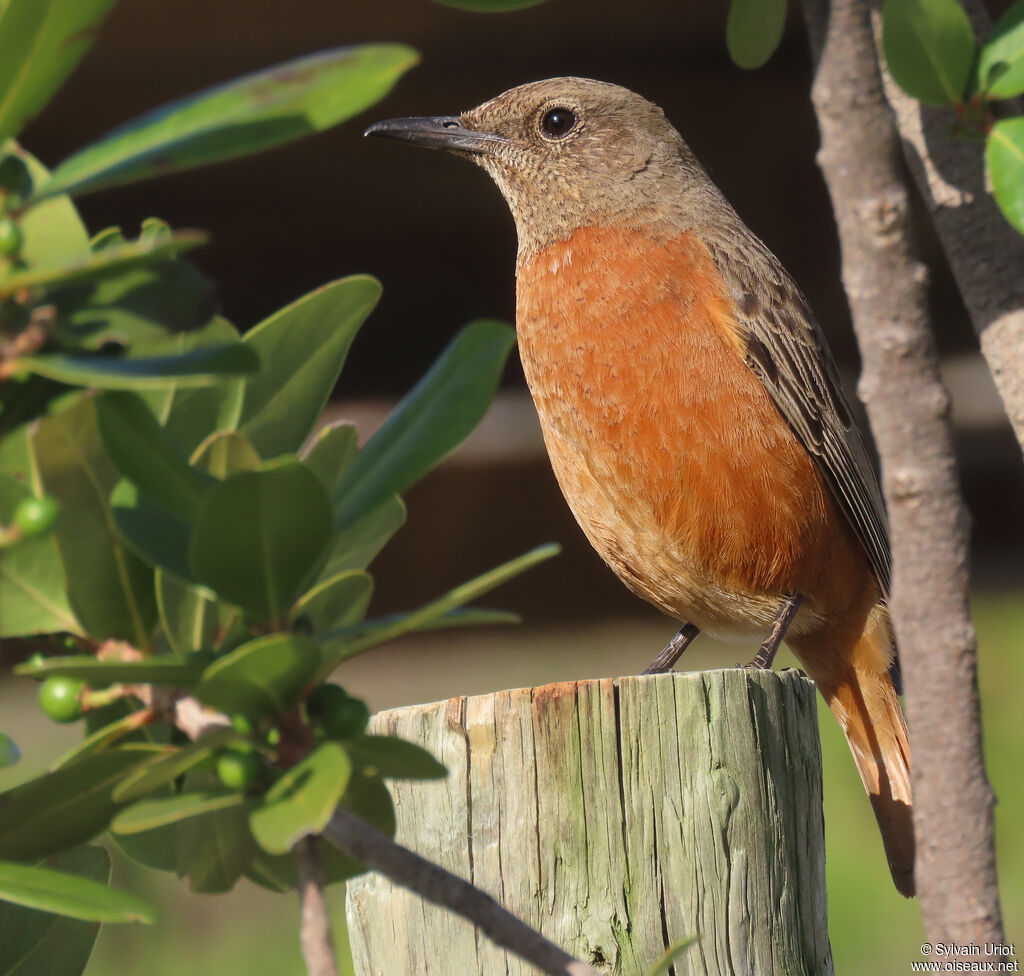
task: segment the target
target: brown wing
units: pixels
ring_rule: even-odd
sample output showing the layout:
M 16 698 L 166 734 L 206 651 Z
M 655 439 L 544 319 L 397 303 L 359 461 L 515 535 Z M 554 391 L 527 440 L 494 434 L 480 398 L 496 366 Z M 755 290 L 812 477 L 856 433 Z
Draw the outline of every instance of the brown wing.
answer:
M 819 467 L 834 496 L 863 545 L 884 596 L 889 594 L 891 579 L 891 557 L 884 505 L 874 470 L 844 396 L 833 359 L 824 336 L 801 293 L 775 256 L 737 220 L 738 225 L 724 229 L 722 235 L 701 235 L 736 303 L 738 323 L 746 334 L 747 363 L 758 374 L 774 402 Z

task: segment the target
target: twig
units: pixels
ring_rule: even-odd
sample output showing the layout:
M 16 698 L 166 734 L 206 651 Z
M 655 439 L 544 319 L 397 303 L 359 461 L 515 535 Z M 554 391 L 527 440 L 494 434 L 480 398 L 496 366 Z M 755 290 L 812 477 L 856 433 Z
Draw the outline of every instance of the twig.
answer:
M 915 832 L 917 839 L 916 883 L 931 941 L 981 944 L 1002 941 L 993 834 L 993 797 L 983 766 L 975 636 L 968 609 L 968 518 L 960 495 L 949 413 L 949 398 L 941 380 L 927 311 L 925 270 L 914 255 L 908 223 L 908 199 L 899 164 L 899 137 L 882 88 L 872 30 L 870 0 L 804 0 L 812 47 L 818 63 L 812 94 L 821 132 L 820 164 L 829 187 L 841 239 L 843 278 L 863 359 L 862 393 L 882 459 L 883 483 L 892 530 L 894 581 L 890 607 L 901 654 L 911 732 Z
M 493 898 L 470 883 L 393 841 L 348 811 L 338 807 L 322 835 L 345 853 L 368 868 L 378 871 L 395 883 L 411 890 L 428 900 L 460 915 L 477 926 L 498 945 L 513 952 L 551 976 L 601 976 L 598 970 L 568 954 L 498 904 Z
M 338 972 L 328 910 L 324 893 L 324 870 L 320 839 L 316 837 L 306 837 L 295 846 L 294 853 L 296 862 L 301 910 L 300 943 L 309 976 L 338 976 Z
M 52 305 L 45 305 L 33 309 L 24 328 L 11 339 L 6 339 L 0 333 L 0 383 L 19 373 L 22 369 L 18 362 L 18 357 L 33 354 L 43 347 L 54 330 L 56 323 L 56 308 Z
M 940 239 L 1018 441 L 1024 449 L 1024 238 L 1011 227 L 986 189 L 981 147 L 975 142 L 950 137 L 952 116 L 949 110 L 924 106 L 899 89 L 885 68 L 880 35 L 880 0 L 874 0 L 874 26 L 877 56 L 881 62 L 885 94 L 895 114 L 904 154 L 918 189 L 929 208 Z M 981 0 L 962 0 L 979 37 L 983 39 L 991 32 L 991 22 Z

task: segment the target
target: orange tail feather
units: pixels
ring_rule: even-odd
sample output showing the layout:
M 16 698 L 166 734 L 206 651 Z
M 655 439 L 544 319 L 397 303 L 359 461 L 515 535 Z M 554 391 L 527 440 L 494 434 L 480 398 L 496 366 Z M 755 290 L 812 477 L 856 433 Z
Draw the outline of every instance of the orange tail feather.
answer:
M 791 643 L 843 729 L 864 786 L 874 809 L 895 886 L 906 898 L 915 895 L 914 873 L 915 845 L 912 818 L 910 775 L 910 753 L 907 729 L 896 690 L 887 669 L 893 652 L 885 609 L 878 606 L 871 613 L 863 633 L 851 648 L 832 648 L 822 635 L 795 637 Z

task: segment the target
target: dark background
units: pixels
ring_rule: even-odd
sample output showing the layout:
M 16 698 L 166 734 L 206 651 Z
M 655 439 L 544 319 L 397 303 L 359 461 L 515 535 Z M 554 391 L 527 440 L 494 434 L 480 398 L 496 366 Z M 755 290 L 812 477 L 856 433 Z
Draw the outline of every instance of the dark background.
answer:
M 621 83 L 660 103 L 749 225 L 782 259 L 815 307 L 846 376 L 856 376 L 856 349 L 838 276 L 838 248 L 827 195 L 814 159 L 818 136 L 808 95 L 812 72 L 801 22 L 792 14 L 781 48 L 763 69 L 746 73 L 729 62 L 724 41 L 726 3 L 688 4 L 635 0 L 626 9 L 620 0 L 558 0 L 509 15 L 476 15 L 419 0 L 380 0 L 370 3 L 197 0 L 136 0 L 116 6 L 91 53 L 41 118 L 24 133 L 24 144 L 50 165 L 118 124 L 160 103 L 282 60 L 339 44 L 397 40 L 415 46 L 424 58 L 383 103 L 335 130 L 259 156 L 84 197 L 80 208 L 92 231 L 116 223 L 133 232 L 142 218 L 155 214 L 175 226 L 207 228 L 214 241 L 193 259 L 220 284 L 223 312 L 243 330 L 327 279 L 368 271 L 384 283 L 384 298 L 354 344 L 337 396 L 346 400 L 398 396 L 422 374 L 450 336 L 469 319 L 486 315 L 513 320 L 515 231 L 504 202 L 484 173 L 458 159 L 361 137 L 367 123 L 387 116 L 456 113 L 519 83 L 559 74 L 576 74 Z M 410 522 L 376 568 L 389 582 L 381 607 L 405 604 L 525 546 L 553 537 L 567 545 L 567 556 L 508 590 L 508 603 L 546 617 L 641 609 L 593 557 L 560 498 L 542 455 L 502 459 L 499 447 L 486 464 L 452 465 L 409 494 Z M 974 417 L 958 438 L 982 575 L 1001 582 L 1018 571 L 1008 543 L 1024 539 L 1024 480 L 1012 434 L 993 406 L 981 369 L 982 380 L 956 384 L 957 411 Z M 961 356 L 977 348 L 961 303 L 926 221 L 918 221 L 932 269 L 932 296 L 942 353 Z M 505 389 L 523 389 L 516 361 L 507 370 Z M 558 602 L 542 597 L 552 586 L 560 592 Z M 425 551 L 432 552 L 429 573 L 422 564 Z

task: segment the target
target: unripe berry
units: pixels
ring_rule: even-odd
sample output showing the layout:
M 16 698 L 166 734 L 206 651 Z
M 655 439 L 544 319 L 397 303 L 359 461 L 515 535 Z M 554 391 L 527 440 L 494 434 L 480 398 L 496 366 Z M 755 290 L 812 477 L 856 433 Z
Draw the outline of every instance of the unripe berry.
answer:
M 21 229 L 15 221 L 10 218 L 0 218 L 0 255 L 7 257 L 13 256 L 19 253 L 23 244 L 23 237 Z
M 259 780 L 263 771 L 263 762 L 259 753 L 254 750 L 227 749 L 218 756 L 216 764 L 216 771 L 223 785 L 232 790 L 246 790 Z
M 83 681 L 63 676 L 51 676 L 44 681 L 39 689 L 38 700 L 41 708 L 46 715 L 56 722 L 65 723 L 73 722 L 81 717 L 83 710 L 80 697 L 85 687 Z
M 18 505 L 14 514 L 14 523 L 20 530 L 25 538 L 44 534 L 52 528 L 59 514 L 59 505 L 52 497 L 44 496 L 40 498 L 32 497 L 23 499 Z

